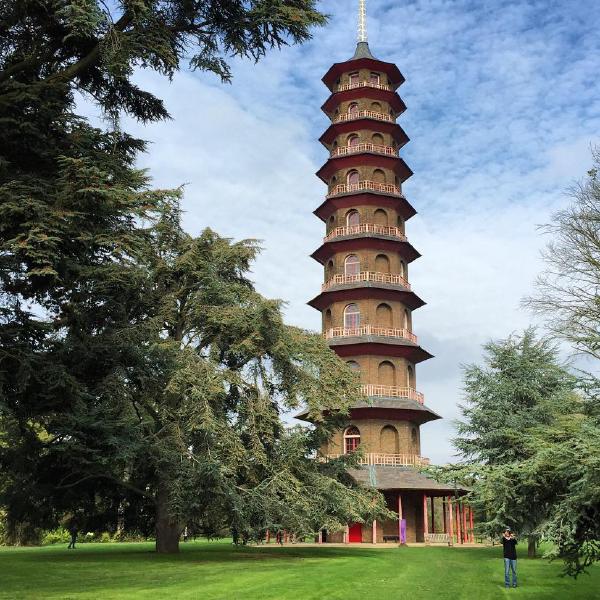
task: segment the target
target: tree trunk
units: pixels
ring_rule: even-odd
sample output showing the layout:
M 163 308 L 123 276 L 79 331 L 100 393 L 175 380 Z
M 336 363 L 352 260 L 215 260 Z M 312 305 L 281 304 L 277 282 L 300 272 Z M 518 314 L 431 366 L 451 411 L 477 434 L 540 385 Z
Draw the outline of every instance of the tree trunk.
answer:
M 181 525 L 174 519 L 170 516 L 168 508 L 168 486 L 166 482 L 161 481 L 158 486 L 156 501 L 156 550 L 158 553 L 173 554 L 179 552 L 179 540 L 182 529 Z
M 535 558 L 536 556 L 536 552 L 537 538 L 534 536 L 529 536 L 528 539 L 528 544 L 527 553 L 529 558 Z

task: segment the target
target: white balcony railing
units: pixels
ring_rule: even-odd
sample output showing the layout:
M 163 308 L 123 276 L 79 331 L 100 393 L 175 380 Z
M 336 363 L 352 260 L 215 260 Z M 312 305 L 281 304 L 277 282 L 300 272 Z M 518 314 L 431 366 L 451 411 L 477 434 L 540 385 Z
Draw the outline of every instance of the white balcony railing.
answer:
M 366 87 L 388 91 L 393 90 L 389 85 L 368 81 L 358 81 L 339 85 L 336 89 L 337 92 Z
M 369 118 L 382 121 L 390 122 L 394 122 L 394 118 L 390 115 L 383 113 L 370 110 L 364 110 L 356 111 L 344 113 L 338 115 L 333 119 L 333 123 L 345 122 L 365 118 Z
M 351 328 L 337 327 L 328 329 L 324 334 L 326 339 L 342 338 L 349 337 L 369 336 L 369 335 L 404 339 L 413 343 L 417 344 L 417 336 L 406 329 L 379 327 L 368 324 L 357 328 Z
M 333 150 L 330 155 L 332 158 L 367 152 L 371 152 L 389 156 L 397 157 L 397 152 L 394 148 L 390 146 L 367 143 L 361 143 L 359 144 L 339 147 Z
M 424 395 L 412 388 L 408 387 L 391 386 L 375 384 L 365 384 L 361 386 L 361 391 L 363 395 L 367 396 L 392 397 L 405 398 L 413 400 L 421 404 L 424 404 Z
M 361 234 L 368 234 L 370 233 L 395 237 L 403 241 L 407 241 L 406 235 L 397 227 L 366 223 L 355 225 L 337 227 L 330 231 L 323 241 L 327 242 L 337 237 Z
M 384 283 L 402 286 L 408 290 L 410 290 L 410 285 L 405 278 L 399 275 L 385 273 L 365 271 L 356 274 L 348 275 L 335 275 L 322 285 L 322 292 L 326 291 L 333 286 L 347 284 L 366 282 Z
M 345 193 L 360 191 L 374 191 L 386 193 L 392 195 L 401 196 L 401 191 L 399 187 L 395 185 L 375 182 L 367 180 L 365 180 L 352 184 L 338 184 L 331 190 L 327 196 L 328 198 L 334 196 Z
M 426 466 L 430 464 L 430 459 L 422 456 L 411 454 L 399 454 L 377 453 L 365 453 L 359 461 L 359 464 L 364 465 L 400 466 Z M 320 459 L 326 461 L 344 456 L 340 454 L 327 454 Z

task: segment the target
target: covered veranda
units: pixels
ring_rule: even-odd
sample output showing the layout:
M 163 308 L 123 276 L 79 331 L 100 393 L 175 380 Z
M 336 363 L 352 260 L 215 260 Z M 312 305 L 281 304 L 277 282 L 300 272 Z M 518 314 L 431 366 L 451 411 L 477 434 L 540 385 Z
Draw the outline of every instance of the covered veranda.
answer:
M 467 490 L 438 482 L 410 467 L 405 468 L 373 465 L 348 471 L 359 483 L 379 489 L 385 496 L 387 507 L 397 515 L 396 519 L 379 522 L 375 521 L 369 524 L 349 524 L 343 532 L 319 532 L 318 543 L 369 543 L 374 544 L 391 543 L 440 543 L 452 545 L 457 544 L 474 543 L 474 522 L 472 509 L 465 500 Z

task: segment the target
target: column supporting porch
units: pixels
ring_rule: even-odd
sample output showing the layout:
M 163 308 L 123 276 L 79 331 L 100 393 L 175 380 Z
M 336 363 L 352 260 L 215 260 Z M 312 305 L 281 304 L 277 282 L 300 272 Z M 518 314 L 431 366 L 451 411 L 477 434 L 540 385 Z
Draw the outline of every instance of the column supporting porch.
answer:
M 450 534 L 450 538 L 453 546 L 454 543 L 453 518 L 453 509 L 451 496 L 448 496 L 448 511 Z
M 426 538 L 429 532 L 428 527 L 428 508 L 427 495 L 423 493 L 423 523 L 424 543 L 426 540 Z

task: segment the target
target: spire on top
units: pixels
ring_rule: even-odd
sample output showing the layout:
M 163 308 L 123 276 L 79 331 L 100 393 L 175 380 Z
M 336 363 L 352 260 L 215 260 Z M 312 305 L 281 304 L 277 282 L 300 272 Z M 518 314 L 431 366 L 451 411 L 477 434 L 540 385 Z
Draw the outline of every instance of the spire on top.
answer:
M 359 0 L 358 23 L 358 43 L 367 42 L 367 34 L 366 11 L 366 0 Z
M 374 58 L 370 51 L 367 40 L 366 4 L 366 0 L 359 0 L 358 21 L 358 41 L 355 53 L 351 60 L 362 58 L 369 58 L 374 59 Z

